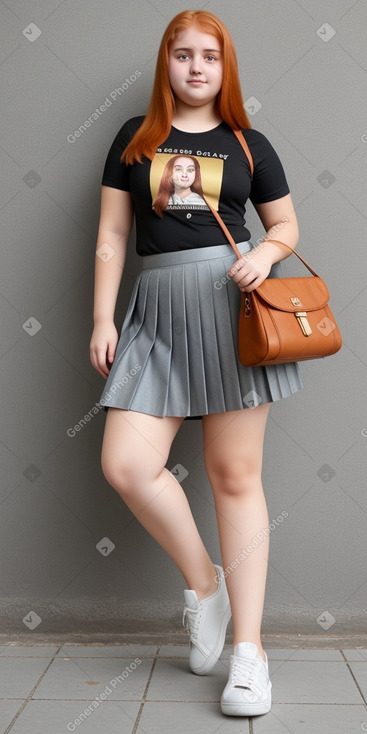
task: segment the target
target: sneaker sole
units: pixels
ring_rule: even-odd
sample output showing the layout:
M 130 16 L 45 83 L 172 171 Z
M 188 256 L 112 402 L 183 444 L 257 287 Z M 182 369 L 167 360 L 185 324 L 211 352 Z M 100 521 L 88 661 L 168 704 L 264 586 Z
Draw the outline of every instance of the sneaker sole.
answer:
M 256 715 L 260 715 L 265 714 L 269 712 L 271 708 L 271 698 L 258 704 L 237 703 L 239 704 L 231 703 L 221 702 L 221 709 L 222 713 L 226 715 L 241 716 L 246 716 L 250 717 Z
M 219 635 L 217 643 L 212 653 L 202 666 L 196 669 L 190 666 L 192 672 L 198 675 L 204 675 L 211 671 L 217 662 L 218 661 L 223 649 L 225 641 L 227 627 L 229 622 L 231 618 L 231 608 L 229 604 L 219 630 Z

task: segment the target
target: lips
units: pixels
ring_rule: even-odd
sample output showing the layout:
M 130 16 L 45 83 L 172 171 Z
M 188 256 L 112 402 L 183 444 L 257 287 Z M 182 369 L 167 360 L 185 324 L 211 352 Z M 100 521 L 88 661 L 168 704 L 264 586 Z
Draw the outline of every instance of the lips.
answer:
M 189 80 L 188 83 L 191 84 L 198 85 L 207 83 L 201 80 Z

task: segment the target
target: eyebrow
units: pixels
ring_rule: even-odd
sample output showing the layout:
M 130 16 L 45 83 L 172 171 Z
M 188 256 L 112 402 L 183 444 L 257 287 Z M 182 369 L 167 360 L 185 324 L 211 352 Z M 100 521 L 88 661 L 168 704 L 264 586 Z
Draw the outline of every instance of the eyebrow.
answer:
M 175 52 L 180 51 L 191 51 L 192 49 L 188 47 L 182 47 L 178 48 L 175 48 L 174 50 Z M 218 49 L 203 49 L 204 52 L 213 52 L 220 53 L 220 50 Z

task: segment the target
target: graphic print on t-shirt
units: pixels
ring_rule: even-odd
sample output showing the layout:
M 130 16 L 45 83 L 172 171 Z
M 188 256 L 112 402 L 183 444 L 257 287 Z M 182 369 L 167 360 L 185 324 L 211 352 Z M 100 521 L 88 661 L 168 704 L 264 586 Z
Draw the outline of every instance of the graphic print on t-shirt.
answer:
M 209 159 L 195 156 L 184 153 L 174 154 L 158 153 L 153 158 L 150 171 L 150 184 L 152 196 L 152 206 L 159 206 L 162 211 L 179 209 L 202 210 L 209 210 L 204 197 L 208 199 L 213 206 L 218 210 L 223 174 L 223 160 L 217 159 Z

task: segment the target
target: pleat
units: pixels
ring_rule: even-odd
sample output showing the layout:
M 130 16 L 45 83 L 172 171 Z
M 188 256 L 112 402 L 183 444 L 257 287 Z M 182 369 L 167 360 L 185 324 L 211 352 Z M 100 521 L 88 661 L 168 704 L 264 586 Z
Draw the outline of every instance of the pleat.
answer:
M 268 367 L 264 367 L 266 374 L 272 398 L 273 401 L 293 394 L 303 387 L 303 382 L 301 376 L 299 365 L 296 363 L 288 363 L 290 364 L 278 365 L 273 365 Z
M 184 282 L 185 312 L 186 316 L 188 343 L 187 341 L 188 357 L 188 364 L 190 395 L 190 415 L 199 415 L 202 413 L 208 413 L 207 390 L 207 375 L 205 370 L 204 357 L 204 348 L 202 330 L 202 321 L 199 307 L 201 290 L 203 286 L 202 282 L 198 283 L 198 267 L 199 263 L 190 263 L 185 266 Z
M 180 415 L 190 414 L 191 409 L 189 364 L 188 353 L 188 341 L 185 291 L 184 287 L 185 269 L 180 266 L 171 268 L 171 324 L 172 346 L 169 381 L 166 404 L 166 415 L 175 415 L 175 410 Z
M 131 403 L 130 408 L 139 412 L 144 412 L 149 405 L 149 412 L 154 415 L 161 415 L 165 405 L 168 385 L 171 348 L 171 336 L 169 298 L 170 287 L 169 268 L 163 275 L 159 269 L 151 270 L 150 287 L 148 291 L 147 305 L 145 315 L 144 329 L 147 333 L 147 340 L 139 345 L 141 354 L 142 367 L 136 387 L 134 398 Z
M 156 303 L 158 291 L 157 272 L 149 271 L 139 275 L 134 292 L 126 314 L 114 360 L 100 401 L 103 406 L 139 410 L 133 400 L 139 395 L 137 401 L 138 405 L 144 405 L 144 394 L 147 389 L 146 380 L 142 379 L 146 368 L 150 352 L 155 340 L 157 313 Z
M 218 359 L 220 371 L 224 410 L 228 410 L 227 405 L 236 406 L 241 405 L 242 398 L 239 377 L 239 366 L 237 358 L 236 337 L 232 321 L 231 306 L 228 294 L 229 286 L 233 285 L 228 278 L 227 273 L 230 263 L 226 266 L 223 260 L 214 266 L 211 262 L 211 277 L 212 285 L 209 306 L 212 310 L 214 317 Z M 218 285 L 223 285 L 219 289 Z

